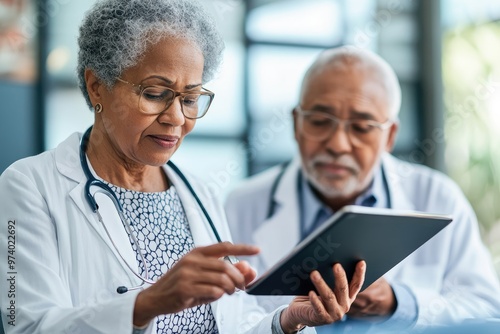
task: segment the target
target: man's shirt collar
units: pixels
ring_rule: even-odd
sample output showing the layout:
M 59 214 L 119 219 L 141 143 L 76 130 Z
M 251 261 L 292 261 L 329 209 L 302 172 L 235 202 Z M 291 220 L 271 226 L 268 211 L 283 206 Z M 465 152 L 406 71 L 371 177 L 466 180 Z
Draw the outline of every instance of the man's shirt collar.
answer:
M 301 233 L 302 239 L 304 238 L 328 219 L 328 218 L 334 214 L 333 210 L 324 204 L 320 200 L 313 191 L 312 187 L 304 176 L 301 171 L 299 174 L 299 197 L 301 208 Z M 362 194 L 355 199 L 354 205 L 385 208 L 388 206 L 388 196 L 387 191 L 383 177 L 382 169 L 378 168 L 370 185 Z

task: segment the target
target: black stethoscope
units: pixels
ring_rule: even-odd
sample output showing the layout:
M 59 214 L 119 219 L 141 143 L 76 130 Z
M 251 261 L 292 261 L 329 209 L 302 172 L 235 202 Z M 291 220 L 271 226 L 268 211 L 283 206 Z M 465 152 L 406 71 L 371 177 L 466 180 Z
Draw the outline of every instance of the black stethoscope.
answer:
M 150 279 L 147 264 L 144 255 L 134 234 L 130 227 L 130 223 L 124 214 L 123 208 L 114 192 L 108 185 L 94 177 L 90 170 L 85 153 L 92 128 L 91 126 L 83 135 L 80 145 L 80 160 L 82 168 L 87 179 L 85 186 L 85 197 L 93 212 L 97 214 L 99 220 L 117 253 L 132 273 L 142 281 L 141 285 L 132 287 L 120 286 L 116 290 L 120 295 L 131 290 L 141 289 L 145 283 L 150 284 L 156 283 Z M 103 221 L 102 217 L 99 212 L 99 207 L 94 196 L 98 193 L 104 194 L 112 200 L 121 220 L 121 221 L 131 238 L 133 243 L 137 244 L 137 250 L 143 264 L 145 277 L 137 273 L 128 263 L 119 251 Z M 187 187 L 194 198 L 200 207 L 214 234 L 218 242 L 222 242 L 219 234 L 213 222 L 204 206 L 189 182 L 180 170 L 169 160 L 167 164 L 181 179 Z M 239 262 L 235 257 L 229 256 L 224 258 L 231 263 Z M 91 193 L 90 188 L 95 187 L 100 188 L 93 194 Z
M 268 209 L 266 217 L 266 220 L 272 217 L 276 210 L 276 203 L 274 199 L 278 187 L 290 163 L 289 161 L 282 164 L 279 172 L 272 184 L 270 193 Z M 382 164 L 381 169 L 382 175 L 382 179 L 387 198 L 387 208 L 392 208 L 392 204 L 391 195 L 389 190 L 389 186 L 384 168 Z M 297 189 L 299 189 L 300 177 L 297 177 Z

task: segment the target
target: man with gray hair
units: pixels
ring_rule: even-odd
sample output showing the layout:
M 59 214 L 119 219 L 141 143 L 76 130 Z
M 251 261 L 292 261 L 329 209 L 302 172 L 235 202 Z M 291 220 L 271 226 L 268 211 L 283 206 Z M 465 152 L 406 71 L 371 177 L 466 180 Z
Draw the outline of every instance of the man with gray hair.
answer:
M 338 330 L 342 327 L 369 330 L 409 329 L 419 327 L 459 323 L 468 318 L 489 318 L 498 316 L 500 309 L 500 286 L 488 252 L 481 241 L 475 214 L 456 184 L 444 175 L 428 168 L 401 161 L 389 154 L 393 147 L 398 129 L 398 114 L 401 103 L 401 89 L 394 71 L 383 59 L 371 52 L 351 47 L 343 47 L 324 51 L 307 72 L 303 81 L 299 104 L 293 111 L 294 131 L 301 157 L 284 166 L 274 168 L 246 181 L 228 196 L 226 211 L 235 242 L 243 242 L 258 245 L 263 252 L 248 261 L 262 274 L 343 206 L 351 204 L 372 207 L 411 210 L 452 215 L 454 220 L 451 225 L 358 295 L 344 321 L 333 325 Z M 260 297 L 260 303 L 269 310 L 277 305 L 287 303 L 291 297 Z M 317 328 L 319 333 L 331 331 L 331 326 Z

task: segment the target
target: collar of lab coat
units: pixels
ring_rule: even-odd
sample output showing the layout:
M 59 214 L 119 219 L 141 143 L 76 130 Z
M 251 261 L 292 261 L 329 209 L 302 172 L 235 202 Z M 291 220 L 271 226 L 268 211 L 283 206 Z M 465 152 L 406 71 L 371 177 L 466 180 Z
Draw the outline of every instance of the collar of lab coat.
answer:
M 260 242 L 261 253 L 260 255 L 264 262 L 266 267 L 271 267 L 290 252 L 300 241 L 300 205 L 298 196 L 297 179 L 301 167 L 300 158 L 295 158 L 288 166 L 281 179 L 271 200 L 275 203 L 275 210 L 273 215 L 265 220 L 253 233 L 253 240 L 264 240 L 267 242 Z M 407 165 L 403 165 L 396 159 L 389 154 L 383 154 L 381 165 L 385 173 L 392 209 L 413 210 L 414 207 L 405 194 L 403 184 L 406 177 L 413 172 Z M 279 233 L 279 231 L 286 231 L 286 237 Z
M 56 165 L 59 172 L 65 176 L 75 181 L 75 186 L 69 194 L 70 198 L 86 218 L 88 222 L 96 231 L 99 236 L 109 247 L 112 253 L 116 256 L 130 280 L 132 286 L 138 285 L 142 282 L 128 269 L 126 263 L 138 273 L 136 257 L 130 243 L 129 238 L 112 201 L 102 194 L 96 194 L 96 200 L 99 204 L 99 211 L 111 237 L 116 246 L 118 253 L 97 217 L 92 211 L 85 197 L 85 185 L 87 180 L 81 166 L 79 156 L 79 145 L 81 138 L 81 134 L 74 134 L 59 145 L 55 152 Z M 164 169 L 170 182 L 175 186 L 186 214 L 195 245 L 200 246 L 217 243 L 214 233 L 207 222 L 201 209 L 180 177 L 169 167 L 165 165 Z M 198 195 L 203 203 L 211 200 L 200 191 Z M 120 254 L 126 262 L 121 259 Z
M 382 163 L 381 165 L 384 171 L 387 182 L 389 194 L 391 201 L 391 209 L 402 210 L 415 210 L 415 205 L 411 202 L 406 194 L 411 186 L 407 181 L 413 179 L 409 176 L 414 172 L 413 165 L 400 161 L 388 153 L 385 153 L 382 158 Z
M 287 254 L 300 240 L 300 216 L 299 211 L 300 207 L 299 203 L 297 187 L 297 179 L 300 168 L 300 160 L 296 158 L 287 166 L 280 181 L 277 185 L 274 195 L 269 200 L 269 205 L 274 202 L 275 208 L 274 213 L 263 222 L 253 233 L 253 240 L 259 240 L 267 242 L 258 242 L 261 249 L 260 256 L 265 263 L 265 267 L 270 267 Z M 286 232 L 286 238 L 279 231 Z M 275 182 L 274 178 L 271 183 Z

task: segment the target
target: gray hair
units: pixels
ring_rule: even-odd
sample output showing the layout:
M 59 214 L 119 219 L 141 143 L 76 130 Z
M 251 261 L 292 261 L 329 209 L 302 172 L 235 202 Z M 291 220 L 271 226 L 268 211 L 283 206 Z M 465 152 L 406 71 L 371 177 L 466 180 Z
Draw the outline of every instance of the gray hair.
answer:
M 203 83 L 210 81 L 215 74 L 221 62 L 224 45 L 223 41 L 213 21 L 199 3 L 193 0 L 100 0 L 86 14 L 80 29 L 78 63 L 77 69 L 79 84 L 88 105 L 92 108 L 91 102 L 86 86 L 84 74 L 86 69 L 91 69 L 95 74 L 108 88 L 112 88 L 123 71 L 137 64 L 148 46 L 156 43 L 164 37 L 170 37 L 188 39 L 199 47 L 204 57 Z
M 348 66 L 352 66 L 356 65 L 368 69 L 373 70 L 380 79 L 381 83 L 384 84 L 387 95 L 387 100 L 389 104 L 388 114 L 393 120 L 397 119 L 401 106 L 401 88 L 396 74 L 390 65 L 382 58 L 373 52 L 353 46 L 343 46 L 337 48 L 329 49 L 322 52 L 308 70 L 304 78 L 302 85 L 301 99 L 304 92 L 304 87 L 307 81 L 314 75 L 323 71 L 325 67 Z

